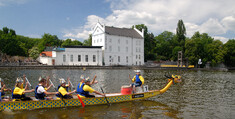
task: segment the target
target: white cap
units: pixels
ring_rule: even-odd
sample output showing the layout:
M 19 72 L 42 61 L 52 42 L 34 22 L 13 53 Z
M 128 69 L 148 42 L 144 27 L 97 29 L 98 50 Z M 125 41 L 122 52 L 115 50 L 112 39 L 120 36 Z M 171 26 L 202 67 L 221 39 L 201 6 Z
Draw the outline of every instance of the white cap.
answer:
M 140 73 L 142 71 L 138 70 L 135 70 L 136 73 Z
M 16 83 L 22 83 L 23 81 L 21 77 L 17 77 Z
M 59 79 L 61 84 L 63 84 L 67 82 L 62 78 Z
M 80 77 L 81 79 L 85 79 L 84 75 L 81 75 Z
M 86 82 L 90 81 L 88 76 L 85 80 L 85 82 Z
M 41 75 L 38 80 L 40 82 L 42 79 Z

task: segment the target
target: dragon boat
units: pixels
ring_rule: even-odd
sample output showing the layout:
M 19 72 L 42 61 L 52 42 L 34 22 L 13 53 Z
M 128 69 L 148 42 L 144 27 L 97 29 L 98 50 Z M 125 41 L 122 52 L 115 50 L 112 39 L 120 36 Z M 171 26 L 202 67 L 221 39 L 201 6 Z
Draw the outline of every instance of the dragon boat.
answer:
M 72 96 L 75 98 L 71 99 L 64 99 L 46 100 L 38 100 L 34 99 L 31 101 L 12 101 L 0 102 L 0 111 L 7 110 L 19 110 L 34 109 L 53 108 L 67 107 L 74 106 L 82 106 L 81 100 L 86 105 L 97 105 L 111 103 L 117 103 L 129 101 L 144 99 L 152 97 L 163 93 L 167 91 L 172 84 L 181 82 L 181 78 L 182 77 L 174 75 L 176 76 L 171 75 L 173 76 L 169 77 L 168 78 L 168 82 L 165 87 L 159 90 L 146 90 L 142 92 L 138 92 L 133 94 L 131 92 L 130 94 L 116 93 L 104 94 L 107 96 L 105 97 L 104 97 L 96 95 L 96 97 L 94 98 L 82 98 L 80 101 L 79 98 L 75 95 Z

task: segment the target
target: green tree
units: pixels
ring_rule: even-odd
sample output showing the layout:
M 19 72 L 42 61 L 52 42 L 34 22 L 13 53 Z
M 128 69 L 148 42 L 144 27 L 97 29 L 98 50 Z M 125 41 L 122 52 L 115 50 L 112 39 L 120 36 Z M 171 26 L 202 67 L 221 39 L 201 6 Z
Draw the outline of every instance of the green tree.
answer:
M 81 42 L 76 40 L 72 41 L 71 39 L 67 39 L 64 41 L 63 42 L 61 46 L 63 47 L 66 46 L 73 46 L 78 45 L 82 45 L 82 43 Z
M 183 54 L 185 50 L 185 44 L 186 34 L 186 30 L 185 26 L 183 22 L 183 20 L 179 20 L 177 25 L 176 32 L 177 39 L 179 43 L 179 46 L 183 48 Z
M 38 47 L 34 47 L 30 49 L 29 49 L 28 53 L 29 51 L 29 56 L 33 58 L 33 59 L 37 59 L 38 58 L 40 53 Z
M 224 49 L 226 53 L 225 53 L 224 57 L 224 61 L 226 65 L 226 66 L 231 67 L 235 67 L 235 40 L 233 39 L 231 39 L 224 44 Z
M 46 33 L 48 34 L 44 34 L 42 37 L 42 39 L 38 45 L 39 51 L 42 52 L 45 48 L 47 46 L 61 46 L 62 42 L 62 40 L 58 39 L 59 38 L 55 35 L 53 35 Z
M 89 34 L 89 38 L 85 40 L 84 39 L 83 45 L 86 46 L 92 46 L 92 34 Z

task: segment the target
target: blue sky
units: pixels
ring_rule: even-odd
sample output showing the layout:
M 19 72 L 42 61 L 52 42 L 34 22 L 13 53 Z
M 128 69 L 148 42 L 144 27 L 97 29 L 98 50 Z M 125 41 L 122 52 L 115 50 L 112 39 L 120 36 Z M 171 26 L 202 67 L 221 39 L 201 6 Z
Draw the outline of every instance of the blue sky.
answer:
M 15 30 L 17 34 L 32 37 L 40 37 L 45 33 L 49 33 L 53 35 L 57 35 L 60 39 L 65 39 L 70 38 L 82 41 L 87 38 L 92 28 L 99 21 L 103 24 L 110 26 L 122 27 L 126 27 L 128 28 L 136 24 L 144 24 L 148 27 L 149 31 L 154 33 L 156 35 L 161 33 L 166 30 L 175 33 L 176 26 L 179 19 L 183 20 L 186 27 L 188 37 L 191 37 L 197 30 L 201 33 L 207 33 L 211 36 L 224 42 L 225 42 L 229 39 L 235 39 L 235 0 L 167 0 L 0 0 L 0 28 L 7 27 Z

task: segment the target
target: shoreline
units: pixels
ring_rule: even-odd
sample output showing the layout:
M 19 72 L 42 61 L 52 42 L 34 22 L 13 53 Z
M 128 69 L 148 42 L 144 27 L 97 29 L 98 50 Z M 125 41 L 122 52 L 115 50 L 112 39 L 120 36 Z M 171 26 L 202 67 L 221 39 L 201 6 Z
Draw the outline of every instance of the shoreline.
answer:
M 51 66 L 47 65 L 19 65 L 17 66 L 0 66 L 0 70 L 3 69 L 84 69 L 82 68 L 91 69 L 130 69 L 134 70 L 138 69 L 147 70 L 198 70 L 215 71 L 230 71 L 235 70 L 235 68 L 193 68 L 177 67 L 156 67 L 140 66 L 84 66 L 66 65 L 55 65 Z

